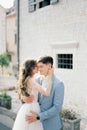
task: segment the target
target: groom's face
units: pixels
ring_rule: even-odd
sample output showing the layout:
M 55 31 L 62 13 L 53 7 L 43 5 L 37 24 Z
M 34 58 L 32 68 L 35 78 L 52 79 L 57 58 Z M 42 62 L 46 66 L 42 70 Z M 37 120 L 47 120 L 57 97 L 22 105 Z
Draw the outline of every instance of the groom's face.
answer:
M 48 73 L 50 66 L 50 64 L 45 64 L 41 62 L 40 61 L 37 65 L 38 67 L 38 71 L 39 71 L 41 75 L 45 75 L 45 77 Z

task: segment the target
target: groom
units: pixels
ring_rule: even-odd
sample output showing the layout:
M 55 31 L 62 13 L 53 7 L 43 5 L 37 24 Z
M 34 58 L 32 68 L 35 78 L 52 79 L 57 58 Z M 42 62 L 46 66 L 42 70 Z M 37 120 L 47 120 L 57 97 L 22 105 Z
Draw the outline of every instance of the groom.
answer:
M 53 73 L 52 80 L 52 87 L 51 91 L 50 96 L 44 96 L 39 93 L 38 98 L 39 103 L 41 112 L 39 114 L 35 113 L 37 112 L 31 111 L 31 114 L 26 116 L 26 121 L 30 123 L 34 122 L 38 120 L 40 120 L 42 122 L 44 130 L 60 130 L 62 127 L 61 114 L 60 114 L 62 107 L 64 96 L 64 87 L 63 82 L 61 82 Z M 48 71 L 53 65 L 53 58 L 50 56 L 43 56 L 45 57 L 41 57 L 38 62 L 38 71 L 39 71 L 41 75 L 47 76 L 48 72 Z M 42 83 L 42 81 L 38 79 L 37 79 L 40 84 Z M 32 102 L 32 98 L 31 96 L 31 100 Z M 24 101 L 27 102 L 27 100 Z M 30 103 L 30 98 L 29 101 Z

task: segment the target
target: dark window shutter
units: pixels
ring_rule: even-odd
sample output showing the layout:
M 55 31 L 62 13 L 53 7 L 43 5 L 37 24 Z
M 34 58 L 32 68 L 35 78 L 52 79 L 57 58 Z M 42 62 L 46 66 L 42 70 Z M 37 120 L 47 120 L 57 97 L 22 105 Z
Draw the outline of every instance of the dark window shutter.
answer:
M 60 1 L 58 0 L 51 0 L 50 3 L 51 4 L 55 4 Z
M 32 4 L 36 1 L 32 0 L 28 0 L 29 2 L 29 12 L 32 12 L 36 10 L 36 4 Z

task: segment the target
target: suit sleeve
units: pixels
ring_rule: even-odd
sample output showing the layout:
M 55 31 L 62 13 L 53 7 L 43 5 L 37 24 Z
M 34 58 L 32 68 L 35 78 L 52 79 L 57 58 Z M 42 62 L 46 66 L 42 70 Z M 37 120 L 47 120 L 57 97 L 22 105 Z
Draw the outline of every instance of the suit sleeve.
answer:
M 55 87 L 54 97 L 52 98 L 54 98 L 53 101 L 53 106 L 49 109 L 46 111 L 42 112 L 38 114 L 40 118 L 41 122 L 42 121 L 44 120 L 52 117 L 59 113 L 60 113 L 62 107 L 64 96 L 64 84 L 61 82 L 56 85 L 59 85 Z

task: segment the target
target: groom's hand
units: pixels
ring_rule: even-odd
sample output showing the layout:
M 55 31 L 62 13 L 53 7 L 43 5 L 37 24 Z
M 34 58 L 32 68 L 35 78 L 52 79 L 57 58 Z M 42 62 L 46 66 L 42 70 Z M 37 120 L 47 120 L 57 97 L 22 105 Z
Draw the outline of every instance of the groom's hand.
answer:
M 33 111 L 30 111 L 31 114 L 30 115 L 26 115 L 26 120 L 29 124 L 30 123 L 37 121 L 37 113 Z
M 26 103 L 32 103 L 34 99 L 34 95 L 31 95 L 27 97 L 26 96 L 22 96 L 22 100 Z

